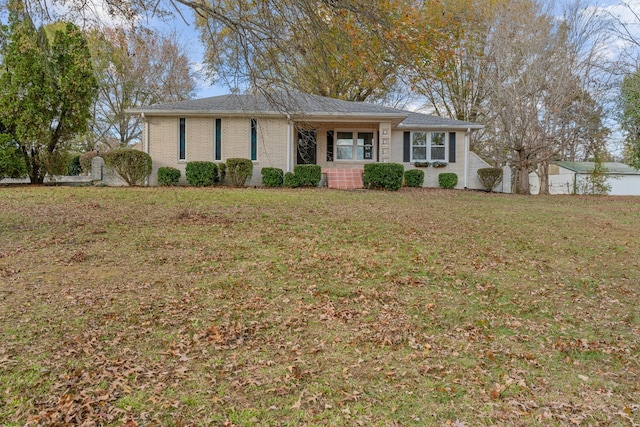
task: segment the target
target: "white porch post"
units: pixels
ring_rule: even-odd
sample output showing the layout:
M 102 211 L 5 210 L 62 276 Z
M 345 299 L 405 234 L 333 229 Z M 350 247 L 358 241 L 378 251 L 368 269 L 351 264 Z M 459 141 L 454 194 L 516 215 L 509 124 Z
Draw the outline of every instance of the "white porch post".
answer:
M 380 157 L 377 161 L 380 162 L 389 162 L 391 158 L 391 123 L 387 122 L 381 122 L 379 125 L 379 142 L 378 140 Z

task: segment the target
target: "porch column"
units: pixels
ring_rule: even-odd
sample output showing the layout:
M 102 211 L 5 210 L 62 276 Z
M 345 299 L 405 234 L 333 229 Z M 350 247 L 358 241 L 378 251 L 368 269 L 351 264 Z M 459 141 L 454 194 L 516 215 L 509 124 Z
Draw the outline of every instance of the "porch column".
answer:
M 378 141 L 380 149 L 379 150 L 379 157 L 378 161 L 386 163 L 390 161 L 391 157 L 391 122 L 381 122 L 379 125 L 379 141 Z

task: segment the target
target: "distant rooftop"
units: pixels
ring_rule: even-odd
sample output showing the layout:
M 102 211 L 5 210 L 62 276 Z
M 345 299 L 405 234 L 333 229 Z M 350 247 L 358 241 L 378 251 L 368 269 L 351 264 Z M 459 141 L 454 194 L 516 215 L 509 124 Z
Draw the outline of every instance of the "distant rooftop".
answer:
M 595 162 L 579 162 L 559 161 L 554 163 L 566 169 L 579 173 L 589 174 L 593 172 L 595 166 Z M 640 171 L 628 165 L 617 162 L 603 162 L 603 166 L 609 174 L 621 174 L 640 175 Z

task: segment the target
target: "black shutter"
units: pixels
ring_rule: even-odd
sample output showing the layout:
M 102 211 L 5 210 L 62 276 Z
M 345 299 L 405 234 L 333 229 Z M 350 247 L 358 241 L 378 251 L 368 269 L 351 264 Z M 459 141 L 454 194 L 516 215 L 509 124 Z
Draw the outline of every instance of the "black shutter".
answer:
M 326 158 L 327 162 L 333 162 L 334 144 L 334 135 L 333 131 L 327 131 L 327 143 Z
M 381 132 L 377 131 L 376 142 L 375 140 L 376 146 L 376 160 L 377 162 L 381 162 L 380 151 L 380 147 L 381 143 L 380 138 L 380 133 Z
M 456 133 L 454 132 L 450 132 L 449 135 L 449 163 L 455 163 L 456 161 Z
M 410 142 L 411 137 L 410 132 L 404 132 L 403 155 L 403 162 L 407 163 L 410 162 L 410 158 L 411 152 L 410 154 L 411 146 L 411 140 Z

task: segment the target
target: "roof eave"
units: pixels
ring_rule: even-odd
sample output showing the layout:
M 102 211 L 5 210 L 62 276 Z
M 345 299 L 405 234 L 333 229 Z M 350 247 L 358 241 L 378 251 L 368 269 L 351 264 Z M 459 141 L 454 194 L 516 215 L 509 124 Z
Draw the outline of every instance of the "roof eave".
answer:
M 203 111 L 181 110 L 136 109 L 129 109 L 125 110 L 125 114 L 136 115 L 144 114 L 148 116 L 232 116 L 241 117 L 251 115 L 261 117 L 286 117 L 288 114 L 295 119 L 305 119 L 317 121 L 340 121 L 367 120 L 399 122 L 407 118 L 407 114 L 369 113 L 357 113 L 315 112 L 313 113 L 266 111 L 234 110 L 211 110 Z
M 436 124 L 432 125 L 424 124 L 417 124 L 413 125 L 400 123 L 402 124 L 397 125 L 398 129 L 415 130 L 419 130 L 426 129 L 424 130 L 437 129 L 445 129 L 468 130 L 468 129 L 475 130 L 479 130 L 484 128 L 484 125 L 474 124 Z

